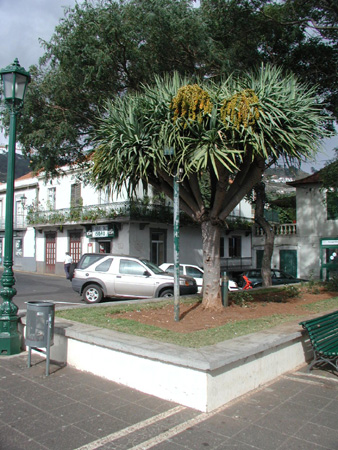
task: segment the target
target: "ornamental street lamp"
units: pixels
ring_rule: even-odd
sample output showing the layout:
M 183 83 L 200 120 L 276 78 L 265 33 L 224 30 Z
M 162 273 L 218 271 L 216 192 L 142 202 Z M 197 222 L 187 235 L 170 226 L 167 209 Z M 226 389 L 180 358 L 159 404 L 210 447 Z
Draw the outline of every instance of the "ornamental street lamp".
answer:
M 5 228 L 4 270 L 1 280 L 2 288 L 0 292 L 3 301 L 0 307 L 0 355 L 12 355 L 20 353 L 20 336 L 18 332 L 18 321 L 19 317 L 17 315 L 18 307 L 12 302 L 12 298 L 16 295 L 16 290 L 14 287 L 15 281 L 12 268 L 13 264 L 13 215 L 14 193 L 15 159 L 16 133 L 16 118 L 23 105 L 26 88 L 31 79 L 30 74 L 21 67 L 17 58 L 14 63 L 0 70 L 0 74 L 3 82 L 3 92 L 5 103 L 8 108 L 10 117 L 7 178 L 6 201 Z

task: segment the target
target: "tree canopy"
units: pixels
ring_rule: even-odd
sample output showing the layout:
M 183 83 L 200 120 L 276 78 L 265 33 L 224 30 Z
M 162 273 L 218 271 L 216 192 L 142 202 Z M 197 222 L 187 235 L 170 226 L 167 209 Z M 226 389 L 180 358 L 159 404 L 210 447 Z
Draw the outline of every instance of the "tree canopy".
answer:
M 156 190 L 173 197 L 173 172 L 178 167 L 184 171 L 180 188 L 180 208 L 188 214 L 192 220 L 200 224 L 202 229 L 204 278 L 203 299 L 205 306 L 220 307 L 219 275 L 220 271 L 219 248 L 221 228 L 226 226 L 227 217 L 244 196 L 260 181 L 266 166 L 281 157 L 297 159 L 311 155 L 319 144 L 319 140 L 326 134 L 324 122 L 314 89 L 301 82 L 292 74 L 284 75 L 281 69 L 268 65 L 239 76 L 231 76 L 219 82 L 181 78 L 178 74 L 163 79 L 157 78 L 154 85 L 145 86 L 140 93 L 128 94 L 109 103 L 102 117 L 94 139 L 92 183 L 100 188 L 108 186 L 119 192 L 126 185 L 131 194 L 141 182 L 152 185 Z M 167 147 L 174 149 L 174 155 L 169 158 L 165 155 Z
M 83 158 L 83 150 L 91 147 L 100 115 L 105 114 L 104 106 L 107 101 L 141 89 L 142 85 L 153 83 L 155 75 L 161 76 L 178 71 L 181 75 L 212 78 L 216 83 L 233 72 L 245 71 L 263 63 L 272 63 L 298 74 L 301 80 L 317 86 L 316 90 L 321 97 L 323 108 L 338 117 L 338 83 L 336 74 L 338 69 L 337 8 L 335 0 L 292 0 L 272 1 L 264 0 L 201 0 L 199 8 L 192 0 L 86 0 L 72 9 L 68 9 L 49 42 L 41 42 L 45 49 L 45 54 L 38 65 L 30 68 L 32 78 L 18 130 L 18 139 L 31 160 L 33 169 L 44 169 L 52 175 L 57 168 Z

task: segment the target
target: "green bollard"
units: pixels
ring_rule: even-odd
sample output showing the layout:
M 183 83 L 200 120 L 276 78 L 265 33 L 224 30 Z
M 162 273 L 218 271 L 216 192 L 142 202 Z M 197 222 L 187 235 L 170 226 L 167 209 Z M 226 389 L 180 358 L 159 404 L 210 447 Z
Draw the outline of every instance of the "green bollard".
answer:
M 228 307 L 228 293 L 229 279 L 226 273 L 227 272 L 224 272 L 222 278 L 221 290 L 222 292 L 222 304 L 224 307 Z

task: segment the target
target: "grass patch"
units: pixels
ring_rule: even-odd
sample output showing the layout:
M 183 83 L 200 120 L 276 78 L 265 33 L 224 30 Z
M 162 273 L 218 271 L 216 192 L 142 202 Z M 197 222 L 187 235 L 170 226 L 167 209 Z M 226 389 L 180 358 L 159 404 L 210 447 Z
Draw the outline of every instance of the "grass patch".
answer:
M 144 324 L 130 319 L 120 318 L 113 318 L 114 313 L 120 312 L 133 309 L 148 309 L 142 305 L 141 308 L 134 306 L 123 308 L 105 307 L 85 309 L 74 309 L 56 312 L 57 317 L 112 330 L 153 339 L 186 347 L 195 348 L 210 345 L 244 335 L 260 331 L 291 320 L 295 317 L 291 315 L 277 315 L 265 317 L 257 319 L 230 322 L 222 326 L 188 333 L 178 333 L 158 327 Z M 151 308 L 159 307 L 159 304 L 153 304 Z
M 304 305 L 301 305 L 300 308 L 315 313 L 319 313 L 324 312 L 337 308 L 338 304 L 338 297 L 333 297 L 335 298 L 330 298 L 322 301 Z
M 297 315 L 287 314 L 271 315 L 255 319 L 232 321 L 222 326 L 186 333 L 180 333 L 150 325 L 143 324 L 139 322 L 128 318 L 114 317 L 114 315 L 130 311 L 143 311 L 164 308 L 172 304 L 172 300 L 168 301 L 104 306 L 84 308 L 75 308 L 56 312 L 57 317 L 133 335 L 145 337 L 190 348 L 197 348 L 214 344 L 237 337 L 261 331 L 296 319 Z M 337 297 L 299 306 L 299 309 L 315 313 L 324 313 L 337 307 Z M 188 298 L 181 298 L 180 304 L 194 304 L 202 299 L 200 296 L 192 296 Z M 267 291 L 258 293 L 261 299 L 264 293 L 264 301 L 269 301 Z M 270 292 L 274 301 L 280 301 L 280 297 L 276 299 L 276 291 L 275 289 Z

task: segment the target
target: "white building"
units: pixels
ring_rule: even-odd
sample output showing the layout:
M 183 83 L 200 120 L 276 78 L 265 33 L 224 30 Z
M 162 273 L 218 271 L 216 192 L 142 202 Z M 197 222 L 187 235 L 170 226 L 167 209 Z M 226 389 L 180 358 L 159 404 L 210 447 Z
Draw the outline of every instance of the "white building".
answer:
M 308 279 L 328 279 L 331 274 L 338 273 L 338 208 L 326 200 L 330 194 L 321 190 L 320 174 L 319 172 L 304 178 L 287 184 L 296 188 L 296 209 L 297 219 L 295 224 L 275 225 L 275 243 L 271 267 L 278 268 L 298 277 Z M 257 227 L 253 239 L 253 266 L 259 268 L 265 239 Z
M 141 189 L 133 200 L 129 199 L 126 192 L 118 196 L 114 193 L 102 192 L 78 180 L 76 172 L 68 171 L 64 176 L 45 182 L 43 175 L 35 176 L 31 173 L 15 180 L 14 255 L 14 269 L 44 273 L 63 274 L 63 263 L 65 252 L 69 251 L 76 263 L 82 254 L 88 252 L 108 252 L 146 258 L 158 264 L 173 261 L 173 236 L 172 201 L 164 198 L 157 199 L 150 187 L 148 197 L 144 197 Z M 230 272 L 239 272 L 252 267 L 251 242 L 252 209 L 250 204 L 243 200 L 234 210 L 221 238 L 221 268 Z M 201 230 L 199 226 L 188 221 L 183 216 L 180 225 L 180 262 L 202 265 L 202 245 Z M 0 184 L 0 257 L 3 257 L 6 190 L 6 184 Z

